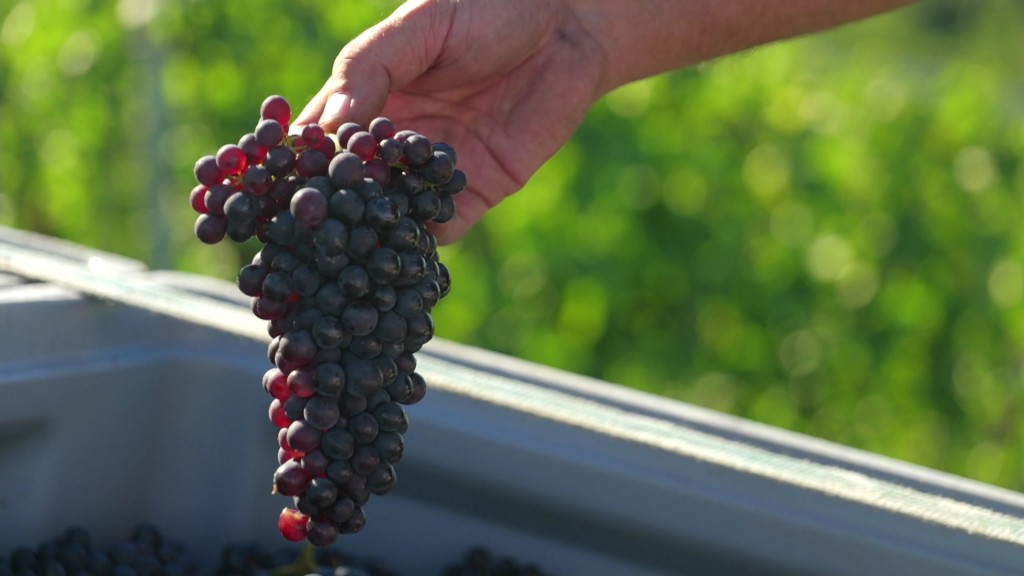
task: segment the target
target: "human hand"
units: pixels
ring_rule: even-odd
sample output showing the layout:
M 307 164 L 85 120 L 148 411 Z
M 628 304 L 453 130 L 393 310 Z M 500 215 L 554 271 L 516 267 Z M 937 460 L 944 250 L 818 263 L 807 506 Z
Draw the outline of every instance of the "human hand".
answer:
M 488 210 L 523 187 L 533 174 L 571 137 L 600 93 L 606 63 L 603 49 L 587 31 L 567 0 L 481 0 L 472 2 L 451 0 L 417 0 L 406 2 L 388 18 L 357 37 L 339 52 L 330 79 L 295 119 L 296 126 L 317 122 L 328 131 L 335 131 L 343 122 L 354 121 L 366 126 L 375 116 L 386 116 L 402 129 L 413 129 L 436 141 L 450 143 L 459 153 L 459 167 L 468 174 L 469 188 L 455 197 L 457 212 L 452 221 L 434 228 L 439 243 L 450 243 L 462 237 Z

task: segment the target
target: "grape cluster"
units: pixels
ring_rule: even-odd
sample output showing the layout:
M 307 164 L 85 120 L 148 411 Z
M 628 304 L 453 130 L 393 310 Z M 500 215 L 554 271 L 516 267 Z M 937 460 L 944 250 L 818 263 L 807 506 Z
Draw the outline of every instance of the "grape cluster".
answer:
M 402 458 L 408 419 L 403 407 L 422 400 L 427 384 L 416 370 L 415 354 L 435 333 L 430 309 L 450 291 L 450 271 L 439 261 L 436 238 L 426 225 L 447 222 L 456 214 L 453 196 L 466 188 L 466 175 L 456 167 L 456 151 L 411 130 L 398 130 L 388 118 L 377 117 L 366 128 L 350 122 L 329 135 L 317 124 L 306 125 L 299 134 L 286 134 L 292 109 L 282 96 L 270 96 L 262 103 L 260 119 L 253 132 L 197 161 L 194 170 L 198 184 L 191 192 L 191 204 L 198 213 L 194 233 L 204 243 L 217 243 L 225 237 L 240 243 L 256 236 L 263 248 L 237 276 L 239 290 L 250 297 L 254 315 L 268 321 L 270 367 L 262 382 L 270 397 L 269 418 L 279 429 L 279 467 L 273 475 L 273 492 L 292 498 L 295 507 L 282 510 L 278 525 L 285 538 L 326 547 L 340 534 L 359 532 L 366 522 L 363 508 L 372 494 L 387 494 L 396 484 L 395 464 Z
M 182 543 L 164 537 L 159 530 L 149 524 L 140 524 L 132 530 L 127 538 L 110 546 L 102 546 L 95 544 L 89 531 L 79 526 L 68 527 L 59 537 L 41 543 L 34 548 L 24 546 L 13 549 L 6 560 L 0 556 L 0 576 L 120 576 L 135 575 L 192 576 L 200 573 L 197 565 Z
M 442 572 L 441 576 L 546 576 L 545 572 L 539 567 L 533 564 L 523 563 L 511 558 L 497 555 L 485 547 L 475 546 L 468 549 L 459 561 L 451 563 Z

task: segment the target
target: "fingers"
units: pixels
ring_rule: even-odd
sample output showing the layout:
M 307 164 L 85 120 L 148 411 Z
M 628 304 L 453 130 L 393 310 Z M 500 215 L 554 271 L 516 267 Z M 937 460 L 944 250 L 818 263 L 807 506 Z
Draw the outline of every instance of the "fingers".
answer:
M 320 91 L 294 120 L 297 126 L 317 122 L 328 131 L 336 130 L 343 122 L 352 121 L 365 125 L 379 114 L 391 92 L 402 89 L 431 68 L 441 54 L 452 18 L 452 5 L 448 2 L 423 0 L 404 4 L 388 18 L 359 35 L 343 48 L 336 59 L 331 77 Z

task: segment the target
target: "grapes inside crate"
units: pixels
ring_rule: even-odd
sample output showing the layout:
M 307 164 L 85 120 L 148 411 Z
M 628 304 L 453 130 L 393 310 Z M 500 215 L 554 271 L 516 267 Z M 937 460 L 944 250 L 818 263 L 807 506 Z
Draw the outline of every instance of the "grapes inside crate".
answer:
M 437 338 L 420 350 L 419 367 L 429 387 L 424 400 L 408 408 L 409 429 L 394 491 L 367 504 L 365 529 L 338 539 L 331 547 L 382 561 L 398 575 L 439 574 L 450 561 L 476 545 L 562 575 L 871 574 L 992 575 L 1017 573 L 1024 562 L 1024 497 L 1012 492 Z M 116 541 L 144 521 L 183 542 L 206 573 L 212 573 L 225 542 L 251 542 L 271 547 L 283 543 L 275 521 L 283 503 L 272 491 L 277 429 L 268 421 L 267 396 L 260 383 L 266 368 L 266 329 L 233 284 L 198 276 L 147 270 L 138 263 L 34 234 L 0 228 L 0 441 L 0 555 L 59 536 L 69 526 L 82 526 L 95 540 Z

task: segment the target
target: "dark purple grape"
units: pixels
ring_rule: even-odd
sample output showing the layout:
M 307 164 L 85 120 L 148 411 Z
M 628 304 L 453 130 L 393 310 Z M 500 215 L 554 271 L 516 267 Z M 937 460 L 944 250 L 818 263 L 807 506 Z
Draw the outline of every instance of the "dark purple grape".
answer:
M 303 454 L 299 461 L 302 469 L 309 475 L 315 478 L 325 476 L 326 470 L 330 463 L 330 459 L 327 458 L 320 449 L 317 449 Z
M 337 139 L 343 145 L 348 142 L 352 135 L 364 129 L 359 123 L 351 122 L 346 122 L 340 125 L 336 132 Z
M 256 143 L 262 146 L 269 147 L 273 147 L 277 146 L 284 140 L 286 133 L 282 124 L 275 120 L 271 119 L 264 119 L 259 122 L 254 131 Z
M 274 257 L 270 264 L 270 270 L 277 272 L 283 272 L 290 275 L 304 262 L 291 252 L 282 252 Z
M 452 158 L 444 151 L 435 148 L 432 153 L 432 156 L 423 169 L 423 173 L 426 180 L 435 185 L 442 185 L 446 183 L 454 176 L 455 164 Z
M 379 318 L 379 314 L 376 308 L 366 300 L 355 300 L 347 305 L 344 310 L 341 317 L 341 322 L 344 330 L 354 336 L 363 336 L 372 333 L 375 328 Z
M 434 153 L 441 152 L 447 155 L 453 165 L 458 164 L 458 158 L 456 150 L 450 144 L 443 142 L 434 142 L 432 145 L 432 150 Z
M 227 230 L 227 220 L 223 217 L 210 214 L 200 214 L 196 220 L 194 231 L 197 238 L 202 242 L 206 244 L 215 244 L 223 240 Z
M 263 162 L 267 156 L 268 147 L 262 145 L 257 142 L 254 133 L 247 133 L 240 138 L 238 145 L 245 153 L 251 170 L 251 168 Z
M 328 467 L 326 473 L 327 477 L 340 486 L 343 486 L 349 482 L 355 474 L 350 463 L 347 459 L 351 457 L 351 451 L 347 456 L 333 461 Z M 351 501 L 348 497 L 342 499 Z M 352 445 L 354 451 L 354 441 Z
M 306 538 L 312 545 L 322 547 L 328 546 L 335 542 L 339 534 L 339 528 L 336 524 L 326 521 L 322 521 L 312 517 L 307 524 L 306 528 L 307 532 Z
M 371 199 L 365 203 L 364 216 L 367 223 L 376 230 L 383 231 L 392 228 L 396 226 L 401 217 L 398 205 L 387 196 L 380 196 Z
M 368 359 L 374 359 L 379 355 L 382 349 L 382 342 L 372 334 L 365 335 L 353 337 L 349 345 L 349 351 L 353 354 L 361 358 Z
M 417 290 L 413 288 L 406 288 L 398 291 L 397 298 L 393 311 L 403 317 L 408 319 L 420 313 L 425 309 L 421 293 Z
M 316 354 L 317 348 L 316 344 L 310 332 L 303 330 L 292 330 L 281 337 L 279 353 L 287 360 L 292 363 L 300 366 L 308 364 Z
M 332 256 L 321 253 L 317 253 L 314 257 L 314 262 L 317 270 L 325 279 L 330 280 L 336 279 L 340 273 L 350 262 L 349 256 L 343 252 Z M 345 237 L 345 242 L 347 242 L 347 233 Z
M 417 363 L 414 355 L 410 353 L 411 354 L 402 354 L 395 359 L 397 369 L 401 372 L 407 373 L 413 373 L 416 369 Z
M 441 298 L 441 292 L 439 284 L 436 281 L 425 278 L 412 288 L 419 292 L 423 301 L 424 307 L 427 311 L 435 306 Z
M 390 181 L 392 172 L 391 167 L 381 159 L 375 158 L 368 161 L 364 164 L 364 176 L 371 181 L 380 186 L 387 186 Z
M 321 430 L 301 419 L 297 419 L 289 425 L 286 437 L 289 445 L 296 450 L 303 452 L 311 451 L 319 447 L 322 434 Z
M 424 343 L 432 338 L 434 333 L 434 324 L 431 316 L 428 312 L 424 311 L 407 319 L 407 338 L 417 342 Z
M 310 480 L 309 476 L 302 470 L 299 463 L 293 460 L 290 460 L 279 466 L 274 475 L 274 488 L 277 493 L 288 496 L 295 496 L 301 494 L 309 484 Z
M 290 211 L 296 220 L 309 227 L 315 227 L 325 220 L 328 214 L 328 204 L 327 200 L 319 190 L 309 187 L 304 187 L 297 191 L 293 196 L 290 203 Z
M 273 146 L 268 150 L 264 165 L 268 171 L 272 176 L 281 177 L 286 175 L 294 168 L 296 160 L 294 152 L 289 148 L 285 146 Z
M 399 182 L 399 189 L 410 197 L 425 189 L 426 182 L 424 176 L 418 172 L 404 172 Z
M 408 405 L 412 405 L 422 400 L 425 396 L 427 392 L 427 386 L 426 382 L 418 372 L 414 372 L 409 375 L 412 386 L 412 394 L 401 403 Z
M 303 413 L 305 421 L 313 427 L 323 430 L 329 429 L 335 425 L 340 417 L 340 410 L 337 401 L 332 398 L 325 396 L 317 395 L 310 398 L 306 404 Z
M 313 268 L 306 264 L 300 264 L 292 273 L 292 281 L 295 291 L 299 294 L 307 297 L 314 296 L 320 287 L 321 277 L 319 273 Z
M 365 513 L 357 501 L 357 504 L 352 514 L 347 520 L 340 524 L 339 529 L 340 533 L 347 534 L 351 534 L 360 532 L 365 527 L 366 521 Z M 351 500 L 356 501 L 354 497 Z
M 439 223 L 445 223 L 451 221 L 454 217 L 456 213 L 456 206 L 454 200 L 450 194 L 439 194 L 440 208 L 437 214 L 434 216 L 433 221 Z
M 256 297 L 262 295 L 262 284 L 269 271 L 265 266 L 261 265 L 250 264 L 243 267 L 236 278 L 236 282 L 241 292 L 246 295 Z
M 362 221 L 365 208 L 365 201 L 355 190 L 344 188 L 333 193 L 329 199 L 328 207 L 330 215 L 335 218 L 348 225 L 353 226 L 360 224 Z
M 407 251 L 399 252 L 399 256 L 401 265 L 401 271 L 399 276 L 394 282 L 396 286 L 403 287 L 416 285 L 423 279 L 426 273 L 426 259 L 416 251 Z
M 295 421 L 301 419 L 305 405 L 308 399 L 297 395 L 290 395 L 284 402 L 284 412 L 290 421 Z
M 381 456 L 372 446 L 362 445 L 357 447 L 351 459 L 352 467 L 356 474 L 367 475 L 371 473 L 381 462 Z
M 366 161 L 372 159 L 376 153 L 377 143 L 376 139 L 368 132 L 362 130 L 352 134 L 346 142 L 345 147 L 348 151 L 356 155 L 362 160 Z
M 327 175 L 329 164 L 328 160 L 323 153 L 316 149 L 310 148 L 300 153 L 296 159 L 295 170 L 301 176 L 308 178 L 321 175 Z
M 244 243 L 255 235 L 256 225 L 256 221 L 235 221 L 228 219 L 226 231 L 226 236 L 237 243 Z
M 330 458 L 334 460 L 348 460 L 353 455 L 356 445 L 354 438 L 347 429 L 335 427 L 324 433 L 321 439 L 321 450 Z
M 269 171 L 263 165 L 253 165 L 248 167 L 242 178 L 242 183 L 245 189 L 254 196 L 263 196 L 269 193 L 270 189 L 271 179 Z
M 346 418 L 350 418 L 362 412 L 365 412 L 367 408 L 367 396 L 360 392 L 351 392 L 350 386 L 350 392 L 342 397 L 340 404 L 342 408 L 342 413 Z M 346 366 L 352 362 L 347 360 Z
M 365 402 L 365 395 L 373 393 L 382 388 L 383 382 L 383 376 L 378 366 L 369 360 L 358 360 L 349 363 L 345 366 L 346 378 L 348 389 L 363 396 Z
M 365 258 L 378 247 L 379 237 L 376 231 L 367 226 L 356 226 L 350 230 L 346 251 L 350 256 L 358 260 Z
M 328 167 L 328 174 L 335 189 L 352 189 L 359 185 L 364 179 L 364 171 L 362 159 L 356 155 L 346 151 L 334 156 L 331 160 Z
M 371 288 L 371 280 L 369 274 L 365 268 L 357 264 L 351 264 L 339 273 L 338 282 L 343 294 L 350 299 L 355 299 L 360 298 L 368 294 Z
M 362 412 L 349 419 L 349 423 L 348 430 L 358 445 L 366 445 L 372 443 L 377 437 L 379 430 L 379 424 L 372 414 L 366 412 Z
M 295 217 L 287 210 L 282 210 L 275 215 L 270 221 L 268 225 L 268 232 L 274 243 L 284 246 L 289 246 L 294 245 L 297 241 L 295 230 Z
M 329 315 L 324 315 L 314 323 L 311 329 L 311 333 L 317 345 L 321 348 L 329 349 L 338 347 L 351 338 L 351 335 L 345 333 L 339 320 L 333 316 Z
M 342 524 L 351 517 L 356 507 L 355 503 L 348 497 L 337 498 L 327 513 L 327 517 L 333 522 L 337 524 Z M 350 477 L 340 484 L 347 483 Z
M 204 197 L 204 204 L 208 213 L 214 215 L 223 216 L 225 204 L 235 191 L 231 186 L 224 184 L 217 184 L 208 188 Z
M 397 279 L 401 271 L 401 259 L 396 251 L 387 247 L 382 247 L 375 250 L 367 259 L 365 267 L 367 273 L 372 281 L 384 285 L 389 284 Z
M 407 335 L 407 320 L 400 315 L 393 311 L 390 311 L 380 314 L 374 333 L 376 337 L 385 342 L 403 342 Z
M 402 458 L 404 451 L 404 440 L 401 433 L 381 430 L 372 445 L 379 453 L 383 461 L 392 464 L 398 463 Z
M 373 414 L 377 421 L 381 431 L 403 433 L 407 430 L 409 422 L 405 411 L 400 404 L 393 402 L 386 402 L 375 408 Z
M 333 504 L 337 497 L 337 487 L 333 482 L 326 478 L 313 478 L 306 490 L 305 496 L 312 504 L 318 508 L 325 508 Z
M 396 226 L 387 232 L 386 239 L 391 248 L 397 251 L 402 251 L 415 249 L 419 241 L 420 231 L 420 227 L 412 218 L 406 217 L 402 217 L 396 225 Z
M 262 296 L 267 299 L 283 302 L 289 298 L 293 291 L 293 286 L 291 277 L 288 273 L 281 271 L 274 271 L 267 274 L 264 278 L 262 285 Z
M 340 317 L 345 307 L 349 302 L 342 292 L 340 286 L 335 282 L 328 282 L 321 285 L 315 296 L 315 300 L 316 304 L 325 315 Z
M 464 191 L 468 184 L 467 178 L 464 172 L 458 168 L 453 171 L 452 177 L 440 189 L 440 191 L 448 195 L 457 194 Z
M 224 180 L 225 176 L 221 169 L 217 166 L 216 157 L 212 155 L 205 155 L 197 160 L 194 166 L 194 174 L 197 181 L 205 186 L 210 187 L 220 184 Z
M 368 126 L 368 130 L 377 142 L 394 137 L 397 131 L 393 122 L 388 117 L 379 117 L 372 119 Z
M 417 220 L 425 221 L 433 219 L 441 211 L 441 202 L 437 193 L 430 189 L 419 192 L 410 198 L 410 215 Z
M 286 376 L 286 380 L 289 391 L 296 396 L 304 398 L 311 398 L 316 392 L 316 385 L 313 371 L 306 367 L 301 367 L 293 370 Z
M 343 368 L 338 364 L 334 362 L 327 362 L 318 365 L 314 372 L 318 395 L 319 394 L 336 400 L 345 391 L 345 373 Z
M 395 486 L 397 482 L 397 477 L 393 466 L 385 462 L 380 462 L 367 476 L 367 482 L 369 490 L 376 495 L 383 495 L 389 493 Z
M 427 163 L 432 157 L 431 143 L 429 139 L 422 135 L 414 134 L 405 139 L 403 146 L 403 154 L 410 164 L 414 166 L 421 166 Z
M 397 291 L 391 284 L 375 284 L 367 298 L 373 306 L 380 312 L 385 312 L 393 309 L 397 300 Z
M 393 138 L 388 138 L 381 140 L 378 144 L 378 149 L 377 153 L 379 158 L 384 162 L 388 164 L 394 164 L 400 162 L 402 155 L 402 144 Z

